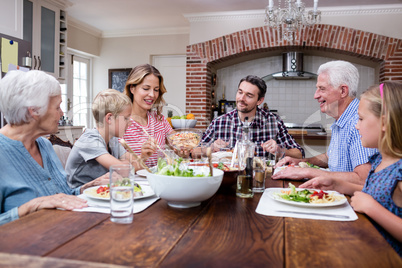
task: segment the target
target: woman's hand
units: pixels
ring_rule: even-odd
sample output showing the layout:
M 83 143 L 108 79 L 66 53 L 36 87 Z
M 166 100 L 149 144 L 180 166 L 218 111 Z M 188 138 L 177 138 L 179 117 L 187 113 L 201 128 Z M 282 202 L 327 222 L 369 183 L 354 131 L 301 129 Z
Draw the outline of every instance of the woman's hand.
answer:
M 146 161 L 150 156 L 154 154 L 157 150 L 156 142 L 154 138 L 150 137 L 145 143 L 144 142 L 141 148 L 141 154 L 140 156 L 143 161 Z
M 19 216 L 22 217 L 27 215 L 38 210 L 46 208 L 61 208 L 66 210 L 70 210 L 82 208 L 87 207 L 87 201 L 76 196 L 72 195 L 67 195 L 62 193 L 57 195 L 39 197 L 31 200 L 28 202 L 20 206 L 18 209 Z
M 317 189 L 324 190 L 333 190 L 335 189 L 337 185 L 336 180 L 331 178 L 325 177 L 317 177 L 315 178 L 310 180 L 304 183 L 299 186 L 301 188 Z
M 377 202 L 372 196 L 366 193 L 361 192 L 357 190 L 351 198 L 351 203 L 350 203 L 354 210 L 358 212 L 367 214 L 367 211 L 374 206 Z

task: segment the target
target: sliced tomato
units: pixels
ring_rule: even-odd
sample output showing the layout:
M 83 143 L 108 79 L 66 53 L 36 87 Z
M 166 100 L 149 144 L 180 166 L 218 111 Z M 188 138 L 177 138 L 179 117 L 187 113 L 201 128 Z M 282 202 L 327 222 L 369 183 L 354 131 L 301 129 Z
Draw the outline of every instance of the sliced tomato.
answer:
M 326 195 L 328 195 L 328 193 L 327 193 L 322 190 L 318 191 L 320 192 L 314 191 L 313 194 L 310 195 L 310 197 L 316 196 L 320 199 L 321 199 Z
M 109 187 L 105 186 L 106 187 L 101 186 L 97 189 L 97 193 L 99 194 L 103 192 L 105 192 L 109 190 Z

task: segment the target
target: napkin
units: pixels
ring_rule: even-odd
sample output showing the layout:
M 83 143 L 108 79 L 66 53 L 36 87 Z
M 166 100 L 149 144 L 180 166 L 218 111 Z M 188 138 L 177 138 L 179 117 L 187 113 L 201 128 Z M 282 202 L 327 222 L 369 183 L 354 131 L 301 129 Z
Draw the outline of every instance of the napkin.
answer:
M 83 198 L 81 199 L 87 200 L 88 207 L 87 207 L 80 209 L 75 209 L 72 211 L 85 212 L 92 212 L 105 213 L 109 214 L 110 212 L 110 202 L 108 201 L 94 199 L 86 196 L 87 195 L 82 194 L 77 197 Z M 157 197 L 159 196 L 153 195 L 152 196 L 144 198 L 134 200 L 134 205 L 133 214 L 138 213 L 144 210 L 161 198 Z M 147 181 L 135 180 L 138 184 L 143 185 L 149 185 Z
M 308 219 L 322 220 L 339 221 L 354 221 L 358 219 L 358 217 L 348 202 L 338 206 L 320 207 L 303 207 L 280 202 L 280 201 L 275 200 L 270 196 L 274 192 L 279 192 L 286 189 L 282 188 L 267 188 L 261 197 L 256 210 L 257 213 L 268 216 L 284 217 L 288 217 Z M 335 218 L 328 215 L 335 215 L 346 216 L 350 218 Z M 325 214 L 329 216 L 316 215 L 299 214 L 297 213 L 302 213 Z

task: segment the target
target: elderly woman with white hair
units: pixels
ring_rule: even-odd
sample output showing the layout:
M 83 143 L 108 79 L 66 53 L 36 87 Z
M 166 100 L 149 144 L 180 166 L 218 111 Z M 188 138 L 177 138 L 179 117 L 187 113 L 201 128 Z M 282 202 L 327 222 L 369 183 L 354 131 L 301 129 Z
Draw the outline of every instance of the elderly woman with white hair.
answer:
M 107 176 L 101 177 L 77 189 L 70 189 L 66 180 L 66 174 L 50 142 L 42 136 L 58 132 L 58 122 L 63 113 L 60 107 L 61 101 L 61 90 L 58 81 L 53 77 L 41 71 L 31 71 L 27 72 L 17 71 L 10 71 L 0 82 L 0 110 L 3 114 L 8 124 L 0 129 L 0 225 L 14 220 L 44 208 L 60 208 L 68 210 L 86 207 L 86 201 L 77 197 L 85 188 L 108 183 Z

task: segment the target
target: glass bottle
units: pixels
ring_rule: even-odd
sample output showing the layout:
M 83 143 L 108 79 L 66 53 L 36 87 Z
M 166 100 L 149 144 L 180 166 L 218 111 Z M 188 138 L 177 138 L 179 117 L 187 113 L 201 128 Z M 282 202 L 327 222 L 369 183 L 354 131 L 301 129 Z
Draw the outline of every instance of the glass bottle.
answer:
M 244 123 L 243 123 L 241 140 L 237 142 L 237 154 L 239 165 L 239 170 L 243 170 L 246 166 L 246 160 L 248 157 L 253 158 L 254 156 L 255 149 L 255 145 L 251 140 L 251 136 L 249 124 L 250 124 L 248 121 L 248 117 L 246 117 Z
M 222 98 L 223 99 L 219 100 L 219 113 L 217 114 L 221 115 L 226 113 L 226 104 L 225 93 L 222 94 Z

